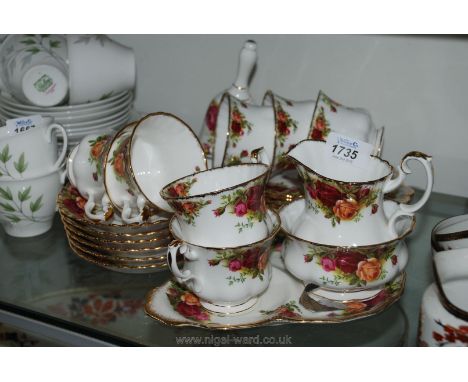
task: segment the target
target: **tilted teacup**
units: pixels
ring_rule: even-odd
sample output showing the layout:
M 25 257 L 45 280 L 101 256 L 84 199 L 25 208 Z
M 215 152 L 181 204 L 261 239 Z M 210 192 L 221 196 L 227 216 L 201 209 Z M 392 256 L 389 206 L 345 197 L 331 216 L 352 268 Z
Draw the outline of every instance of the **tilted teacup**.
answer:
M 25 179 L 6 179 L 0 178 L 0 220 L 7 234 L 17 237 L 29 237 L 39 235 L 49 230 L 52 226 L 56 209 L 56 198 L 63 182 L 63 170 L 57 169 L 48 173 Z
M 333 158 L 328 154 L 326 142 L 306 140 L 300 143 L 287 154 L 295 161 L 298 171 L 303 181 L 307 207 L 291 233 L 306 240 L 323 242 L 335 245 L 365 245 L 377 242 L 384 242 L 394 239 L 398 236 L 395 224 L 400 216 L 412 216 L 428 201 L 433 185 L 433 170 L 430 156 L 417 152 L 411 152 L 403 156 L 397 178 L 392 178 L 393 168 L 388 162 L 373 156 L 369 156 L 367 165 L 362 168 Z M 395 190 L 411 172 L 407 163 L 414 159 L 423 164 L 427 177 L 427 185 L 424 193 L 420 200 L 413 204 L 399 204 L 399 207 L 391 217 L 386 217 L 383 210 L 384 194 Z
M 415 217 L 407 217 L 400 219 L 396 225 L 397 235 L 395 239 L 385 242 L 374 242 L 365 246 L 344 246 L 330 245 L 322 241 L 310 241 L 294 235 L 293 230 L 298 216 L 300 216 L 306 207 L 304 200 L 298 200 L 280 209 L 280 215 L 282 227 L 287 236 L 283 251 L 284 266 L 298 279 L 303 280 L 305 284 L 312 283 L 322 287 L 334 290 L 347 290 L 351 291 L 379 287 L 391 280 L 405 269 L 408 259 L 408 253 L 403 239 L 411 233 L 415 224 Z M 397 208 L 396 203 L 386 201 L 387 214 L 391 214 Z
M 106 220 L 110 217 L 108 213 L 110 205 L 107 195 L 105 193 L 103 178 L 103 173 L 104 157 L 111 139 L 109 135 L 96 133 L 87 135 L 82 139 L 77 148 L 72 151 L 67 165 L 68 177 L 72 183 L 83 197 L 87 199 L 86 203 L 84 207 L 85 213 L 90 219 L 97 220 Z M 95 211 L 96 206 L 100 211 Z
M 275 157 L 276 135 L 275 128 L 275 117 L 274 108 L 270 106 L 261 106 L 248 104 L 233 97 L 226 93 L 223 97 L 218 115 L 217 128 L 218 140 L 217 145 L 222 144 L 224 138 L 225 144 L 223 155 L 222 165 L 229 166 L 241 163 L 250 163 L 250 158 L 253 151 L 260 147 L 264 149 L 266 156 L 270 161 L 268 164 L 274 163 Z M 224 111 L 226 101 L 229 109 L 227 115 Z M 215 147 L 215 161 L 217 160 L 218 154 Z M 224 117 L 224 121 L 219 120 Z
M 107 195 L 113 207 L 120 212 L 122 221 L 127 224 L 144 222 L 146 216 L 145 214 L 146 200 L 133 182 L 126 170 L 126 161 L 128 161 L 128 148 L 133 130 L 138 122 L 133 122 L 122 129 L 116 134 L 110 143 L 108 152 L 106 154 L 103 170 L 104 176 L 104 184 Z
M 213 311 L 231 313 L 242 311 L 255 304 L 257 296 L 267 289 L 271 278 L 271 265 L 269 261 L 270 248 L 280 227 L 280 221 L 277 213 L 270 210 L 267 213 L 268 230 L 267 235 L 262 240 L 242 246 L 226 247 L 199 246 L 185 240 L 178 220 L 174 216 L 170 223 L 170 230 L 175 239 L 169 246 L 167 254 L 168 266 L 179 282 L 184 283 L 201 299 L 202 305 Z M 184 255 L 184 264 L 181 270 L 177 264 L 177 254 Z
M 434 251 L 438 251 L 454 249 L 468 248 L 468 215 L 459 215 L 442 220 L 434 227 L 431 233 L 431 243 Z
M 241 164 L 228 167 L 216 168 L 204 171 L 181 178 L 165 186 L 161 191 L 161 195 L 164 199 L 174 210 L 183 238 L 198 245 L 215 246 L 232 246 L 245 245 L 265 238 L 269 232 L 265 220 L 266 206 L 264 192 L 269 170 L 269 166 L 262 164 Z
M 265 93 L 263 100 L 263 105 L 273 107 L 275 112 L 276 143 L 275 162 L 274 164 L 277 170 L 283 170 L 293 168 L 294 164 L 286 155 L 289 150 L 296 144 L 302 140 L 307 139 L 315 106 L 316 104 L 315 100 L 293 101 L 280 96 L 270 90 Z
M 426 289 L 422 300 L 420 320 L 419 341 L 419 346 L 468 346 L 468 301 L 466 292 L 468 287 L 468 248 L 437 252 L 433 257 L 433 265 L 435 282 Z
M 52 118 L 48 117 L 34 116 L 13 119 L 8 126 L 0 127 L 0 179 L 19 179 L 36 176 L 42 174 L 58 170 L 64 160 L 67 149 L 67 134 L 65 130 L 61 125 L 54 123 Z M 63 143 L 60 154 L 58 154 L 56 131 L 60 133 Z
M 140 194 L 144 196 L 150 209 L 159 214 L 172 213 L 171 208 L 161 196 L 160 191 L 166 184 L 185 175 L 207 169 L 207 164 L 204 152 L 197 137 L 191 128 L 179 118 L 171 114 L 163 112 L 149 114 L 141 119 L 134 128 L 129 142 L 125 159 L 127 178 L 133 185 L 131 189 L 135 195 Z
M 374 147 L 373 155 L 380 155 L 382 149 L 384 128 L 376 129 L 373 124 L 370 114 L 365 109 L 359 108 L 352 108 L 344 106 L 328 97 L 323 91 L 320 91 L 318 96 L 309 131 L 308 139 L 320 141 L 326 141 L 330 132 L 334 132 L 357 139 L 370 144 Z

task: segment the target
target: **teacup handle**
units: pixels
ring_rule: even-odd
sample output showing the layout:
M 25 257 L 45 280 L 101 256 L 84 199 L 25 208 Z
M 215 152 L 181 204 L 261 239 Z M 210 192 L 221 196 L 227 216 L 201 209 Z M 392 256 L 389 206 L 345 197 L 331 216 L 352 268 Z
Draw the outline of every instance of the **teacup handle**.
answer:
M 127 224 L 140 223 L 142 223 L 142 219 L 141 214 L 132 218 L 131 216 L 132 212 L 133 212 L 131 207 L 129 201 L 125 200 L 121 215 L 122 221 Z
M 261 164 L 265 164 L 269 166 L 271 165 L 270 159 L 264 148 L 265 147 L 260 147 L 251 151 L 251 153 L 250 158 L 252 163 Z
M 92 212 L 95 206 L 94 195 L 95 194 L 88 194 L 88 199 L 85 205 L 84 209 L 86 214 L 90 219 L 94 220 L 105 221 L 106 219 L 106 212 L 109 207 L 110 202 L 107 196 L 108 195 L 104 195 L 102 199 L 103 212 L 99 213 L 100 214 L 95 214 Z
M 61 165 L 65 157 L 67 151 L 68 139 L 67 134 L 64 128 L 60 125 L 56 123 L 54 123 L 50 125 L 46 131 L 46 138 L 48 143 L 50 143 L 52 139 L 52 133 L 54 129 L 59 130 L 62 136 L 63 143 L 62 150 L 58 158 L 53 167 L 54 170 L 59 168 Z
M 182 254 L 186 259 L 191 260 L 197 260 L 198 258 L 197 254 L 192 254 L 187 244 L 182 241 L 178 240 L 174 240 L 168 245 L 167 258 L 167 263 L 170 270 L 178 280 L 178 281 L 186 283 L 188 281 L 193 281 L 193 291 L 198 294 L 201 290 L 201 281 L 198 277 L 194 276 L 190 270 L 186 270 L 182 271 L 178 267 L 176 258 L 178 253 Z
M 408 166 L 408 161 L 412 160 L 416 160 L 423 164 L 427 178 L 427 186 L 420 200 L 413 204 L 399 204 L 398 210 L 389 218 L 389 226 L 392 234 L 396 234 L 395 224 L 399 216 L 413 216 L 415 212 L 422 208 L 429 198 L 433 187 L 433 174 L 432 157 L 420 152 L 414 151 L 406 154 L 402 159 L 398 175 L 396 178 L 389 181 L 384 186 L 383 193 L 387 193 L 392 191 L 402 184 L 407 175 L 411 174 L 411 170 Z

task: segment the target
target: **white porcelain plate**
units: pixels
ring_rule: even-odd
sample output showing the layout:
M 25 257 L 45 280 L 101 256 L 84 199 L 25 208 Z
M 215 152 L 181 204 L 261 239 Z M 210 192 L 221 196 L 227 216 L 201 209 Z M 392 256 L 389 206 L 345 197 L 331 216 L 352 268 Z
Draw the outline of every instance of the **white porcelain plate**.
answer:
M 270 325 L 278 323 L 339 323 L 366 317 L 376 314 L 386 309 L 400 298 L 404 290 L 405 274 L 401 275 L 372 297 L 362 301 L 347 300 L 343 305 L 343 309 L 334 309 L 327 307 L 325 311 L 316 311 L 307 309 L 299 302 L 304 289 L 303 284 L 284 271 L 274 266 L 272 270 L 272 279 L 269 287 L 258 299 L 256 304 L 245 312 L 229 315 L 220 315 L 209 311 L 202 307 L 194 296 L 183 286 L 174 281 L 170 280 L 160 287 L 153 289 L 148 295 L 145 310 L 149 316 L 168 325 L 177 326 L 193 326 L 211 329 L 229 330 Z M 277 251 L 270 256 L 280 256 Z M 326 305 L 318 304 L 322 309 Z M 190 305 L 184 302 L 190 300 Z M 277 262 L 272 260 L 273 265 Z

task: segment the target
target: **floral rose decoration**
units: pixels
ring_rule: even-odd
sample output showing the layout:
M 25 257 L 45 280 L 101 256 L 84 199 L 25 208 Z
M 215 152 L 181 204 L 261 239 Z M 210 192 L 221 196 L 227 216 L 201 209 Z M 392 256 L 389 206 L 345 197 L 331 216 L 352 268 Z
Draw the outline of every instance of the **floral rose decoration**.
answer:
M 118 176 L 123 177 L 125 176 L 124 156 L 124 154 L 122 153 L 120 153 L 115 157 L 113 165 L 114 166 L 114 170 Z
M 359 278 L 368 282 L 375 280 L 379 277 L 382 271 L 382 268 L 379 260 L 375 258 L 371 258 L 360 262 L 359 261 L 356 273 Z
M 216 102 L 214 100 L 210 105 L 206 113 L 205 120 L 205 122 L 208 128 L 211 132 L 215 131 L 216 127 L 218 112 L 219 112 L 219 108 Z
M 326 184 L 320 181 L 317 181 L 314 189 L 313 185 L 307 185 L 307 190 L 312 199 L 317 199 L 321 201 L 324 205 L 330 208 L 333 208 L 338 200 L 342 199 L 344 196 L 341 192 L 332 186 Z
M 334 271 L 336 267 L 335 261 L 332 259 L 326 256 L 324 256 L 321 260 L 321 264 L 323 269 L 327 272 Z
M 106 141 L 107 140 L 103 139 L 98 141 L 92 146 L 91 151 L 91 156 L 95 159 L 99 159 L 103 151 Z
M 333 208 L 334 214 L 342 220 L 352 220 L 358 213 L 360 209 L 359 203 L 355 199 L 350 198 L 345 200 L 338 200 Z
M 248 189 L 246 194 L 247 198 L 247 208 L 250 210 L 255 211 L 264 210 L 265 208 L 264 201 L 263 196 L 264 198 L 264 187 L 261 185 L 255 185 L 257 186 L 253 186 Z
M 366 256 L 358 252 L 344 252 L 338 251 L 335 256 L 335 266 L 345 273 L 354 273 L 358 269 L 358 265 L 361 261 L 365 261 L 367 259 Z

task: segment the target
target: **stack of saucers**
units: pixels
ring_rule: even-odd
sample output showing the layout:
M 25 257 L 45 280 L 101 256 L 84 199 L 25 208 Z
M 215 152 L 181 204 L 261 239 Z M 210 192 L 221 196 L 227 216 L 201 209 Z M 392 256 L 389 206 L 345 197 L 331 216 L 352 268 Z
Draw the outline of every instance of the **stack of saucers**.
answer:
M 169 266 L 178 281 L 186 285 L 193 294 L 189 293 L 192 299 L 200 302 L 202 306 L 210 311 L 223 314 L 239 313 L 251 308 L 256 302 L 259 296 L 268 288 L 272 274 L 269 256 L 273 241 L 280 228 L 279 214 L 266 208 L 264 190 L 270 171 L 269 165 L 253 163 L 212 169 L 186 176 L 170 183 L 162 189 L 161 195 L 175 212 L 170 224 L 170 230 L 176 240 L 169 246 L 168 259 Z M 179 268 L 176 259 L 180 253 L 186 258 L 183 268 Z
M 206 161 L 201 145 L 190 127 L 178 118 L 167 113 L 159 112 L 150 114 L 143 118 L 124 127 L 114 135 L 106 134 L 88 134 L 70 153 L 67 163 L 67 174 L 71 185 L 59 199 L 59 205 L 71 247 L 78 255 L 105 267 L 115 269 L 118 264 L 121 270 L 149 270 L 162 269 L 165 265 L 165 253 L 171 237 L 168 229 L 169 219 L 173 213 L 172 209 L 158 193 L 164 185 L 181 176 L 206 168 Z
M 48 107 L 43 107 L 24 104 L 21 103 L 4 92 L 0 96 L 0 118 L 5 119 L 11 119 L 23 116 L 34 115 L 38 115 L 53 117 L 55 121 L 64 127 L 67 133 L 70 146 L 74 146 L 79 143 L 82 138 L 88 134 L 100 132 L 101 133 L 111 132 L 125 125 L 129 118 L 133 105 L 133 93 L 129 91 L 124 91 L 98 101 L 83 104 Z
M 286 268 L 295 276 L 306 284 L 313 284 L 340 294 L 345 293 L 348 300 L 354 299 L 353 293 L 365 291 L 372 293 L 381 289 L 404 271 L 408 260 L 408 253 L 404 240 L 413 230 L 416 220 L 414 215 L 427 201 L 432 190 L 433 180 L 433 172 L 430 156 L 417 152 L 408 153 L 402 160 L 400 168 L 396 171 L 397 176 L 393 177 L 394 169 L 387 161 L 371 155 L 361 157 L 365 164 L 342 160 L 331 155 L 334 142 L 306 140 L 300 143 L 287 154 L 294 163 L 303 182 L 305 199 L 295 201 L 280 210 L 282 227 L 287 236 L 283 257 Z M 390 201 L 384 201 L 384 195 L 396 189 L 410 172 L 408 166 L 410 160 L 419 161 L 424 167 L 427 177 L 427 187 L 421 199 L 414 204 L 400 204 Z M 347 147 L 342 150 L 346 153 Z
M 129 273 L 145 273 L 157 271 L 165 268 L 166 263 L 165 256 L 168 243 L 172 240 L 168 227 L 168 219 L 156 219 L 140 224 L 123 224 L 119 218 L 115 217 L 108 222 L 97 222 L 86 217 L 83 207 L 86 202 L 72 185 L 67 185 L 60 193 L 57 200 L 59 210 L 71 248 L 77 255 L 86 260 L 108 269 Z
M 121 127 L 127 122 L 133 101 L 133 93 L 136 77 L 136 68 L 135 55 L 132 49 L 124 46 L 104 35 L 68 35 L 40 34 L 38 35 L 8 35 L 0 46 L 0 87 L 2 91 L 0 98 L 0 118 L 7 119 L 35 115 L 39 115 L 52 117 L 65 128 L 72 146 L 80 141 L 86 134 L 109 131 Z

